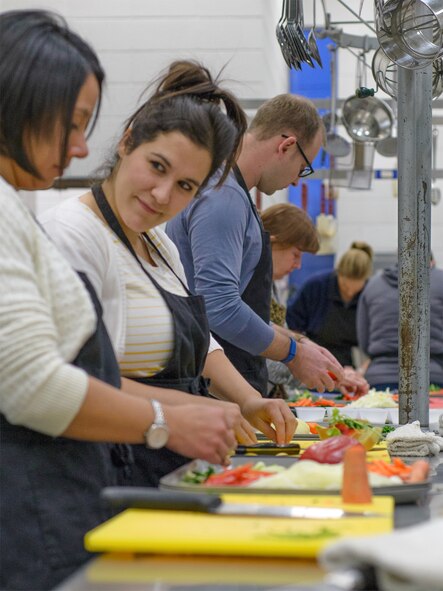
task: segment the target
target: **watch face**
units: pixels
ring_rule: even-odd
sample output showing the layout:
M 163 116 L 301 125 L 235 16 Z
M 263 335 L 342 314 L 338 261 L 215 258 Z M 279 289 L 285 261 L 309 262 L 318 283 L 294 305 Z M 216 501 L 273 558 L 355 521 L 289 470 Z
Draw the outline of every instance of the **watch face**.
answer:
M 147 434 L 147 443 L 149 447 L 155 449 L 159 449 L 165 446 L 168 440 L 169 436 L 169 431 L 166 426 L 156 425 L 152 425 Z

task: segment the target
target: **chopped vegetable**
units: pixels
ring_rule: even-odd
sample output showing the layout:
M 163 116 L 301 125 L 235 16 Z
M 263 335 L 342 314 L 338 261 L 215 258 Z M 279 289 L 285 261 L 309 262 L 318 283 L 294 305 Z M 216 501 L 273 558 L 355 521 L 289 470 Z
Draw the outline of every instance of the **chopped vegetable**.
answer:
M 384 436 L 391 432 L 395 430 L 395 427 L 392 425 L 384 425 L 382 429 L 382 435 Z
M 319 425 L 317 429 L 320 439 L 324 439 L 339 435 L 347 435 L 355 438 L 368 450 L 372 448 L 381 438 L 381 429 L 372 427 L 368 422 L 354 419 L 340 414 L 339 409 L 333 408 L 331 417 L 328 419 L 329 427 L 323 427 Z
M 422 482 L 427 480 L 430 471 L 430 467 L 428 462 L 424 460 L 418 460 L 411 465 L 411 470 L 405 479 L 405 482 L 409 484 L 414 483 Z
M 297 420 L 297 425 L 296 429 L 295 434 L 299 435 L 303 435 L 310 434 L 311 432 L 309 426 L 306 422 L 299 418 Z
M 192 471 L 190 470 L 186 472 L 183 478 L 183 482 L 194 484 L 199 484 L 205 482 L 211 475 L 215 473 L 214 467 L 209 466 L 207 470 L 201 471 Z
M 311 434 L 315 434 L 319 433 L 317 431 L 318 424 L 314 422 L 307 422 L 306 424 L 308 425 Z
M 370 503 L 372 499 L 372 492 L 369 484 L 368 473 L 366 462 L 366 452 L 363 446 L 361 444 L 346 448 L 344 456 L 344 464 L 343 473 L 342 492 L 341 496 L 344 503 L 352 503 L 356 504 L 365 503 Z
M 357 400 L 350 403 L 349 407 L 366 408 L 394 408 L 398 407 L 398 403 L 394 400 L 394 396 L 390 392 L 389 390 L 385 391 L 378 391 L 374 389 L 370 389 L 367 395 L 362 396 Z
M 209 476 L 205 483 L 206 486 L 218 486 L 223 485 L 240 486 L 244 486 L 263 477 L 272 475 L 275 472 L 261 470 L 257 470 L 251 462 L 246 464 L 240 465 L 234 468 L 227 469 L 222 472 Z
M 343 435 L 329 438 L 323 441 L 314 444 L 304 451 L 299 460 L 312 460 L 321 463 L 334 464 L 342 462 L 347 448 L 357 445 L 360 445 L 356 439 L 348 436 Z
M 384 476 L 398 476 L 404 480 L 408 477 L 412 469 L 411 466 L 406 465 L 400 458 L 394 458 L 392 463 L 387 462 L 383 460 L 375 460 L 368 463 L 368 471 L 380 474 Z

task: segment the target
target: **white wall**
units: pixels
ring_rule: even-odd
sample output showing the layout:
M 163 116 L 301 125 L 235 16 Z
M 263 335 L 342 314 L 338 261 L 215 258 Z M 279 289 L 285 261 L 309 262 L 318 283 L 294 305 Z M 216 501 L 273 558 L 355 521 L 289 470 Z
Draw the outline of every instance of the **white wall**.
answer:
M 186 57 L 201 60 L 215 72 L 227 63 L 223 77 L 238 96 L 245 99 L 264 99 L 287 90 L 288 73 L 275 39 L 275 26 L 281 11 L 281 0 L 140 0 L 42 0 L 0 0 L 0 10 L 31 7 L 55 9 L 65 16 L 73 28 L 85 36 L 98 52 L 107 72 L 107 89 L 98 128 L 90 142 L 91 155 L 87 160 L 74 162 L 66 174 L 71 175 L 87 174 L 99 164 L 117 136 L 123 120 L 133 111 L 140 94 L 147 82 L 173 59 Z M 391 181 L 373 180 L 371 191 L 353 191 L 340 187 L 337 206 L 338 222 L 337 250 L 340 255 L 357 238 L 366 239 L 378 252 L 397 251 L 397 202 Z M 339 98 L 343 99 L 353 94 L 356 87 L 356 59 L 346 48 L 338 51 L 339 71 Z M 432 209 L 432 247 L 438 263 L 443 267 L 443 203 Z M 355 21 L 354 17 L 336 0 L 325 0 L 334 22 Z M 40 210 L 60 197 L 46 192 L 45 196 L 29 197 Z M 363 24 L 342 24 L 347 33 L 374 36 Z M 379 168 L 396 168 L 396 161 L 376 155 L 375 166 Z M 312 0 L 304 0 L 305 25 L 312 24 Z M 367 0 L 363 5 L 362 17 L 372 21 L 373 1 Z M 263 200 L 264 207 L 285 198 L 285 191 Z M 443 169 L 443 129 L 440 128 L 440 148 L 438 152 L 438 167 Z M 321 2 L 317 1 L 317 26 L 323 26 Z M 358 10 L 360 3 L 349 1 L 349 5 Z M 371 75 L 368 70 L 368 86 L 374 86 Z M 368 65 L 373 60 L 371 51 L 368 55 Z M 443 178 L 437 182 L 443 192 Z M 71 190 L 71 194 L 82 190 Z

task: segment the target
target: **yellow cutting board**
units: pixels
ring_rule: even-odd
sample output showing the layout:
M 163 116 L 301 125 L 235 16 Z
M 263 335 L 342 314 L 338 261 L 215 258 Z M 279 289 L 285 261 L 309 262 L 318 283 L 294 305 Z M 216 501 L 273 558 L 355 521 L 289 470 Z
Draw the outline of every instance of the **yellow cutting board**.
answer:
M 243 517 L 185 512 L 136 509 L 129 509 L 87 533 L 85 537 L 85 549 L 94 552 L 121 552 L 167 554 L 288 557 L 315 557 L 329 543 L 343 537 L 380 534 L 392 531 L 394 502 L 392 497 L 374 497 L 371 505 L 343 505 L 340 496 L 262 495 L 229 495 L 223 495 L 224 502 L 269 504 L 276 505 L 302 505 L 345 508 L 349 510 L 367 510 L 383 513 L 382 517 L 364 517 L 321 520 L 262 517 Z

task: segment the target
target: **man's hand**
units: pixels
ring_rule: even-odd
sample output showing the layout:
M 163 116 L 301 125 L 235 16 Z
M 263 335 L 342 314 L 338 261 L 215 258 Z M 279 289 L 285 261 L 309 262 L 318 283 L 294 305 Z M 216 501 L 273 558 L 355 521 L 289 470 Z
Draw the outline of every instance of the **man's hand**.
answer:
M 369 384 L 365 378 L 350 366 L 346 366 L 344 369 L 344 377 L 342 381 L 339 385 L 340 387 L 340 391 L 344 394 L 353 394 L 359 396 L 367 394 L 369 390 Z
M 270 399 L 251 397 L 242 406 L 241 410 L 244 417 L 257 429 L 269 438 L 278 444 L 282 445 L 290 442 L 295 431 L 297 422 L 293 414 L 284 400 L 278 399 Z
M 321 393 L 326 390 L 331 391 L 335 389 L 337 384 L 341 383 L 344 378 L 344 371 L 342 366 L 332 354 L 326 349 L 307 339 L 297 342 L 297 351 L 294 359 L 286 365 L 293 375 L 310 389 L 314 389 Z

